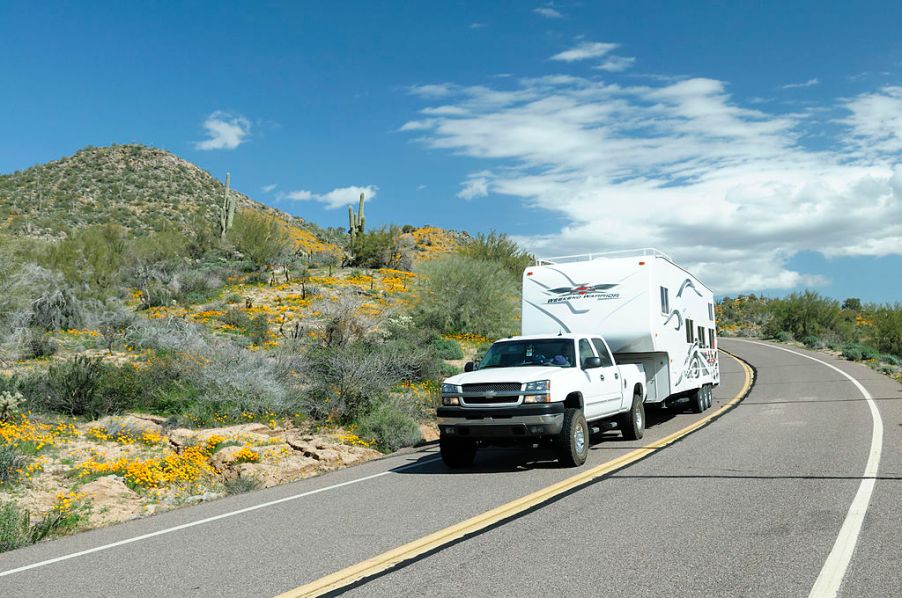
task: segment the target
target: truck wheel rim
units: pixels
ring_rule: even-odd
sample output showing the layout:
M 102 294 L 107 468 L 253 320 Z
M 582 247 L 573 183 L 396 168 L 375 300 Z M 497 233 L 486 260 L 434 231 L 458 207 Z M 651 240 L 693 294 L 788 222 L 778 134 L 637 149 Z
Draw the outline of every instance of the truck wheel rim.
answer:
M 636 409 L 634 413 L 634 423 L 637 430 L 641 430 L 643 426 L 643 421 L 642 414 L 640 409 Z
M 585 448 L 585 434 L 582 426 L 577 426 L 574 435 L 574 443 L 577 454 L 581 454 Z

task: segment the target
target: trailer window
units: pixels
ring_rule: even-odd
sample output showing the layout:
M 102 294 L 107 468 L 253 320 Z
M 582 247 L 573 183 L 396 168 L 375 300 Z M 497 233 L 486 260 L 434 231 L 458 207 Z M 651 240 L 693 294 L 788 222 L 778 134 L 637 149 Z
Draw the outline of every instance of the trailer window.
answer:
M 709 342 L 710 346 L 712 349 L 716 349 L 716 333 L 714 328 L 710 328 L 712 329 L 709 329 Z
M 586 359 L 595 356 L 589 343 L 586 339 L 580 339 L 579 343 L 580 365 L 582 366 Z
M 685 320 L 686 334 L 686 338 L 687 342 L 691 344 L 695 341 L 694 337 L 695 333 L 694 322 L 690 319 Z
M 665 314 L 670 314 L 669 303 L 669 291 L 667 287 L 660 287 L 660 292 L 661 312 Z
M 591 338 L 592 342 L 602 362 L 602 367 L 609 367 L 613 365 L 613 361 L 609 352 L 603 341 L 599 338 Z
M 713 322 L 714 320 L 714 306 L 712 303 L 708 303 L 708 308 L 709 320 Z
M 698 326 L 698 333 L 699 345 L 702 349 L 707 347 L 705 329 L 703 326 Z

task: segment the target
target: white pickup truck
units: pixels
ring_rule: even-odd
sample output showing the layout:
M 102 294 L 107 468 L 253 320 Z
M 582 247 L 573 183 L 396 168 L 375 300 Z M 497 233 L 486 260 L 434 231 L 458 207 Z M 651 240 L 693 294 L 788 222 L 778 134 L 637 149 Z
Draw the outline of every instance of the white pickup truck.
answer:
M 453 468 L 466 467 L 472 463 L 478 446 L 488 444 L 552 444 L 555 448 L 560 462 L 568 466 L 581 466 L 588 456 L 590 424 L 607 427 L 617 426 L 628 440 L 640 439 L 644 433 L 646 377 L 642 364 L 617 365 L 604 338 L 594 335 L 564 333 L 554 335 L 537 335 L 512 337 L 496 341 L 478 364 L 468 363 L 464 373 L 445 379 L 441 389 L 442 406 L 437 409 L 441 455 L 446 465 Z

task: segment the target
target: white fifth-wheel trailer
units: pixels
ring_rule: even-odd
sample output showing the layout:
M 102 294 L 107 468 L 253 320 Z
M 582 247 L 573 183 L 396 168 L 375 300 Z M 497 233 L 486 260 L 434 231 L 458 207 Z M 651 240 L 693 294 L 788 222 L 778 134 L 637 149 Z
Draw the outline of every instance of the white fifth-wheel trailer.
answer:
M 720 380 L 713 293 L 693 275 L 675 263 L 669 256 L 655 249 L 635 250 L 540 259 L 524 271 L 522 291 L 522 335 L 578 332 L 600 334 L 605 338 L 618 364 L 634 363 L 643 365 L 647 380 L 645 404 L 657 404 L 684 397 L 701 403 L 697 409 L 704 409 L 704 390 L 718 385 Z

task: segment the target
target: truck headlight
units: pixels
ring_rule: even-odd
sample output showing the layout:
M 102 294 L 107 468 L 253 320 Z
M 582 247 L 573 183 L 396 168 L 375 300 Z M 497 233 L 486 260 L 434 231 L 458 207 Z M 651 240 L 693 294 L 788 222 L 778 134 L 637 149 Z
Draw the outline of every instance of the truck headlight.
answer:
M 541 393 L 539 394 L 528 394 L 524 396 L 524 403 L 545 403 L 550 402 L 550 380 L 542 380 L 526 383 L 525 392 L 530 393 Z
M 441 387 L 442 403 L 443 406 L 456 406 L 460 404 L 460 394 L 462 391 L 460 386 L 458 385 L 443 383 Z

